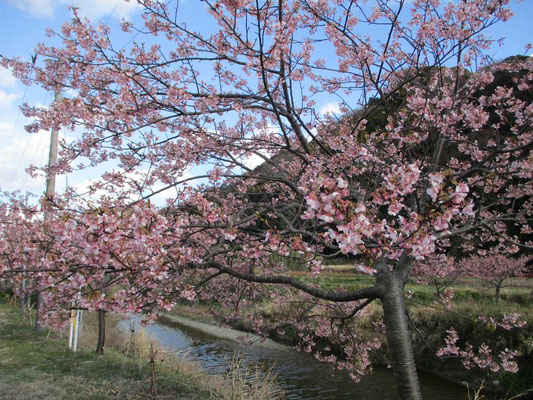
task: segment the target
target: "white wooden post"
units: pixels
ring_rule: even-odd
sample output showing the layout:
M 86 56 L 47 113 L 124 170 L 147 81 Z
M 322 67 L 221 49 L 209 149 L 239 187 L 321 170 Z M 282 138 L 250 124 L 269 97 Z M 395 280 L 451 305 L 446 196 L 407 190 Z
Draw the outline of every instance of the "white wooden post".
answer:
M 75 315 L 75 311 L 73 308 L 71 311 L 70 325 L 69 342 L 69 348 L 72 348 L 73 342 L 74 323 Z
M 76 310 L 75 324 L 74 333 L 73 348 L 72 348 L 75 353 L 77 350 L 78 336 L 79 330 L 80 314 L 81 310 L 77 309 Z

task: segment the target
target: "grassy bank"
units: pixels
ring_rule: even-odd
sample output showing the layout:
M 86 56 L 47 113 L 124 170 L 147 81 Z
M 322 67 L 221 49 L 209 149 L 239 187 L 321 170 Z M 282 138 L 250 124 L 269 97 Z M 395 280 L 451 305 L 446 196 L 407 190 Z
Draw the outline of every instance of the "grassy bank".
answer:
M 96 316 L 86 313 L 84 317 L 84 328 L 80 334 L 79 351 L 75 353 L 67 349 L 67 338 L 58 331 L 47 331 L 37 334 L 27 320 L 21 321 L 18 307 L 0 301 L 0 395 L 2 399 L 23 400 L 32 398 L 41 400 L 84 399 L 144 399 L 153 397 L 149 379 L 143 382 L 149 358 L 149 349 L 152 344 L 156 353 L 155 368 L 157 399 L 266 399 L 273 399 L 282 397 L 273 379 L 258 377 L 252 382 L 247 372 L 235 367 L 225 376 L 210 376 L 194 363 L 178 359 L 141 331 L 135 337 L 138 357 L 125 357 L 125 351 L 128 341 L 117 328 L 118 318 L 108 318 L 107 329 L 107 344 L 104 356 L 94 353 L 96 334 Z

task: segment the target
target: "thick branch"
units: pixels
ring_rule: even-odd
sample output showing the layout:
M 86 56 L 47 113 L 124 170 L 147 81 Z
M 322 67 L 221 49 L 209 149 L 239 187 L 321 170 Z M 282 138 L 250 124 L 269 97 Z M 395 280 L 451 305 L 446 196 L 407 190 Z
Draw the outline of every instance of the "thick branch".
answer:
M 372 287 L 364 288 L 352 291 L 330 291 L 311 286 L 298 279 L 286 276 L 270 276 L 256 275 L 239 272 L 216 263 L 210 263 L 208 267 L 217 269 L 221 272 L 240 279 L 250 282 L 287 285 L 302 291 L 320 299 L 339 302 L 347 302 L 365 299 L 377 299 L 380 295 L 380 290 L 376 287 Z

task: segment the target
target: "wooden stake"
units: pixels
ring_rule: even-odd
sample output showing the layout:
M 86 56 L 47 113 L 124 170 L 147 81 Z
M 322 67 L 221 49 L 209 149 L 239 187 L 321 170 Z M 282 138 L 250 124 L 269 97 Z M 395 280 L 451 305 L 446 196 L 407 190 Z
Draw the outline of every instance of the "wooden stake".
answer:
M 152 379 L 151 384 L 151 391 L 154 396 L 157 397 L 156 379 L 155 372 L 155 358 L 157 354 L 157 350 L 154 354 L 153 348 L 153 344 L 151 342 L 150 349 L 150 359 L 151 375 Z
M 142 380 L 140 385 L 135 395 L 137 396 L 141 391 L 149 374 L 151 375 L 150 392 L 154 399 L 158 396 L 156 384 L 155 365 L 155 358 L 157 354 L 157 350 L 155 353 L 153 350 L 153 343 L 150 346 L 150 359 L 147 365 L 146 365 Z
M 128 355 L 130 351 L 131 350 L 136 361 L 137 361 L 137 365 L 140 372 L 142 368 L 140 361 L 139 356 L 136 345 L 135 334 L 135 325 L 133 321 L 130 321 L 130 336 L 125 356 L 122 366 L 122 370 L 123 369 L 127 360 Z

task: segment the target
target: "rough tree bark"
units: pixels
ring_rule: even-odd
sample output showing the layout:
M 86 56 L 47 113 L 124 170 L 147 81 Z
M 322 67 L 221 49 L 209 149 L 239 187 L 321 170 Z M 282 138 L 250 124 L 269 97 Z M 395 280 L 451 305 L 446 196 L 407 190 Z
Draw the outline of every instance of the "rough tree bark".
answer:
M 38 331 L 43 331 L 44 329 L 43 325 L 41 324 L 41 320 L 40 316 L 41 312 L 41 306 L 43 301 L 41 293 L 36 294 L 35 311 L 35 330 Z
M 95 352 L 99 354 L 104 354 L 105 338 L 105 311 L 99 309 L 98 314 L 98 335 L 97 346 Z
M 406 400 L 422 400 L 410 334 L 404 297 L 404 287 L 411 261 L 408 257 L 401 257 L 394 269 L 390 270 L 390 264 L 384 261 L 377 269 L 377 284 L 380 289 L 380 298 L 384 312 L 384 320 L 389 352 L 398 391 L 399 399 Z
M 495 288 L 495 304 L 499 304 L 501 289 L 503 285 L 503 281 L 505 280 L 501 279 L 503 280 L 498 281 Z

